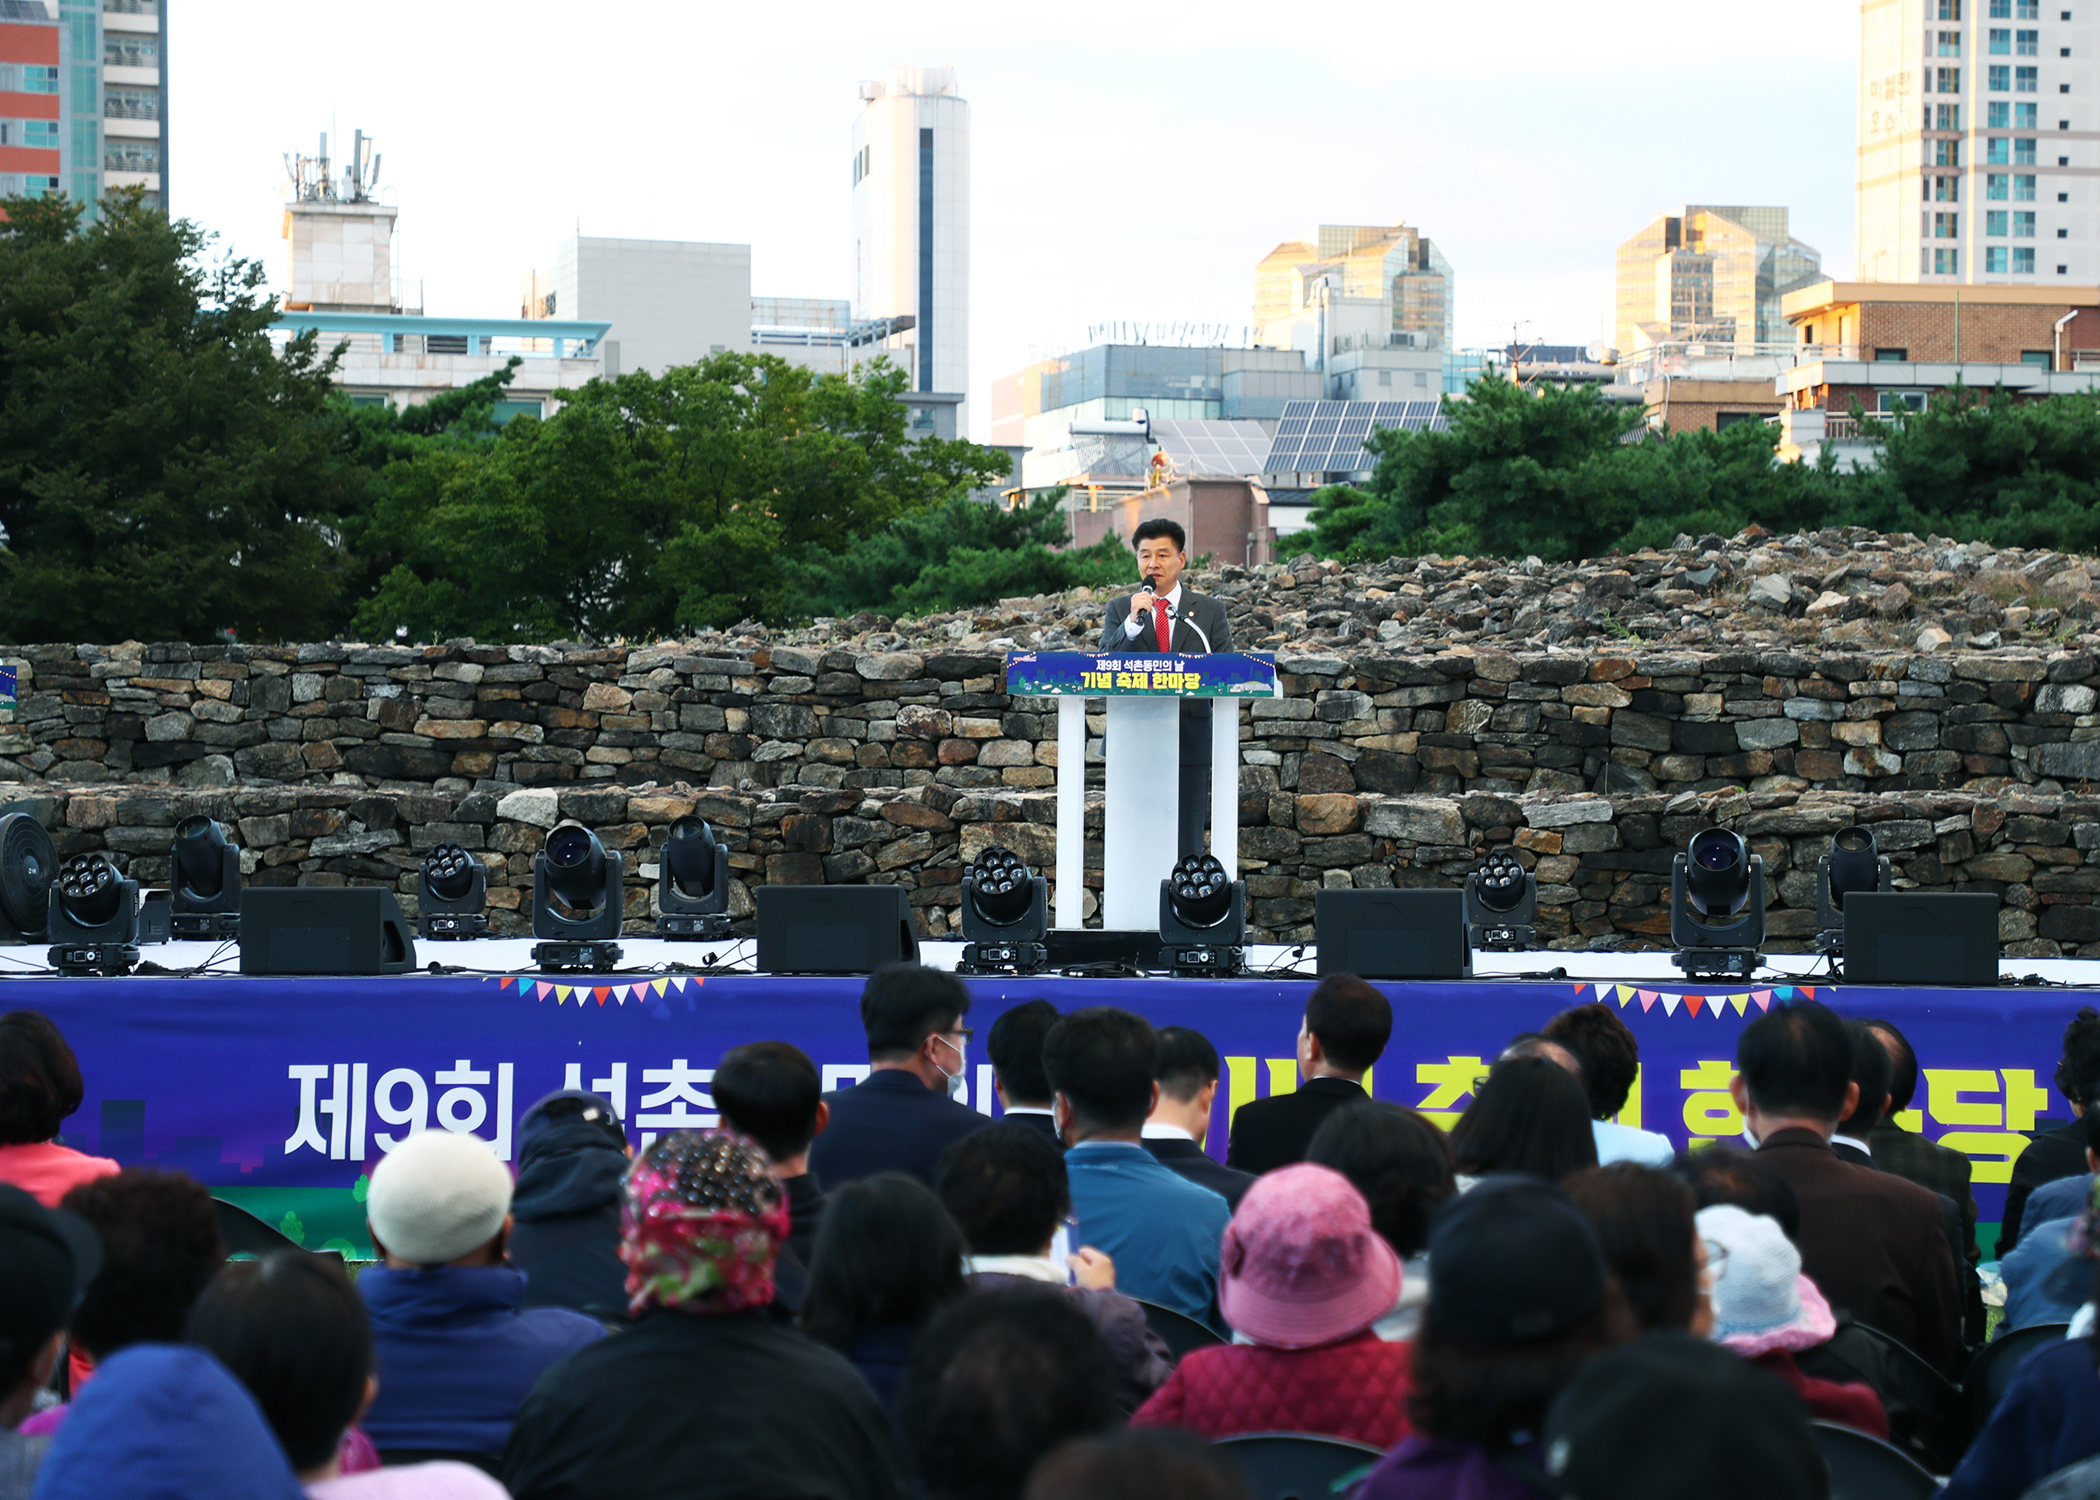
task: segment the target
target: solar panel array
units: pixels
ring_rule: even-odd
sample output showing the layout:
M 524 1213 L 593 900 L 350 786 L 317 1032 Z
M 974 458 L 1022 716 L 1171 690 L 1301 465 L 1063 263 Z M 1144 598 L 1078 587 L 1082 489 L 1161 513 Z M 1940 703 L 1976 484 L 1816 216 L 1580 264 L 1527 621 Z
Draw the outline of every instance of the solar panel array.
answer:
M 1249 420 L 1182 420 L 1155 420 L 1151 423 L 1152 437 L 1185 475 L 1242 477 L 1261 473 L 1271 442 L 1260 422 Z
M 1375 466 L 1375 459 L 1363 449 L 1364 439 L 1375 429 L 1398 428 L 1408 431 L 1445 430 L 1448 425 L 1438 400 L 1395 402 L 1297 401 L 1287 403 L 1261 471 L 1268 473 L 1366 473 Z

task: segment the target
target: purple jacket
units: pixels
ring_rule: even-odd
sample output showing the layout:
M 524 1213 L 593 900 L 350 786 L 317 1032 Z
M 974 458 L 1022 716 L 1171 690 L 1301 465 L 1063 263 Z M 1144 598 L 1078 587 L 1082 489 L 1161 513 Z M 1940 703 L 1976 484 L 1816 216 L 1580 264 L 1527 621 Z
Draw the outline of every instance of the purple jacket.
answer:
M 1435 1440 L 1416 1433 L 1404 1439 L 1368 1475 L 1356 1492 L 1357 1500 L 1547 1500 L 1546 1493 L 1523 1482 L 1482 1449 Z M 1528 1463 L 1539 1463 L 1535 1449 L 1521 1450 Z

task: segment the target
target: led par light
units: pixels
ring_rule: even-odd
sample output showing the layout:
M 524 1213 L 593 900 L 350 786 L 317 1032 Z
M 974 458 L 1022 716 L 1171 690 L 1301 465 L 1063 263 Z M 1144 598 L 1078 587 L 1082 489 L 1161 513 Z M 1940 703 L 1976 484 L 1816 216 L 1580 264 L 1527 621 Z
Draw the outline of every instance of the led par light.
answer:
M 617 941 L 623 917 L 622 894 L 623 859 L 619 851 L 608 851 L 593 831 L 575 823 L 563 823 L 552 830 L 543 849 L 535 856 L 532 919 L 533 936 L 542 940 L 533 949 L 534 964 L 543 970 L 609 971 L 617 965 L 623 953 Z
M 1816 951 L 1840 957 L 1844 950 L 1845 902 L 1850 894 L 1887 892 L 1893 890 L 1890 859 L 1879 855 L 1872 833 L 1866 828 L 1856 825 L 1841 829 L 1833 836 L 1831 849 L 1817 860 L 1818 931 Z
M 173 938 L 218 939 L 238 936 L 241 883 L 238 848 L 228 841 L 223 826 L 209 817 L 194 816 L 182 819 L 176 826 L 171 855 L 170 892 L 170 931 Z
M 1039 972 L 1047 966 L 1048 897 L 1046 879 L 1031 872 L 1023 860 L 1011 850 L 994 845 L 982 852 L 962 876 L 960 916 L 966 946 L 957 972 L 1025 974 Z
M 44 941 L 48 930 L 51 887 L 59 865 L 53 840 L 42 824 L 30 813 L 16 812 L 0 816 L 0 943 L 19 944 Z
M 1678 950 L 1672 960 L 1689 978 L 1707 975 L 1746 978 L 1754 971 L 1765 933 L 1765 883 L 1763 859 L 1750 853 L 1745 839 L 1732 831 L 1716 827 L 1697 832 L 1672 862 L 1671 937 Z
M 106 857 L 98 853 L 75 856 L 61 867 L 49 893 L 48 934 L 52 942 L 47 962 L 65 975 L 128 973 L 138 962 L 138 882 L 121 877 Z
M 1511 851 L 1495 850 L 1469 876 L 1463 890 L 1469 947 L 1489 951 L 1522 951 L 1536 946 L 1536 880 Z
M 418 876 L 418 929 L 425 940 L 460 940 L 487 936 L 491 926 L 486 910 L 486 870 L 479 860 L 463 846 L 448 842 L 433 846 L 421 864 Z
M 1244 968 L 1245 883 L 1233 880 L 1220 861 L 1207 854 L 1182 857 L 1161 885 L 1160 934 L 1171 971 L 1177 975 L 1214 976 L 1237 974 Z
M 728 849 L 717 841 L 709 824 L 695 815 L 681 816 L 670 825 L 660 856 L 660 876 L 657 887 L 659 914 L 657 936 L 671 940 L 727 941 L 732 935 L 728 912 Z

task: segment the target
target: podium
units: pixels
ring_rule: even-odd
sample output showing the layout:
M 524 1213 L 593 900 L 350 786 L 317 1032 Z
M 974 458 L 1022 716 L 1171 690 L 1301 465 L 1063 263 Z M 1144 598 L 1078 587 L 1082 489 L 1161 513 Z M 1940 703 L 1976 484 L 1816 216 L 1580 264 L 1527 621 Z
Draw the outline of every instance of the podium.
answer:
M 1211 852 L 1228 870 L 1237 873 L 1238 786 L 1240 701 L 1248 697 L 1281 697 L 1273 653 L 1210 654 L 1050 652 L 1013 654 L 1006 664 L 1006 685 L 1009 695 L 1058 699 L 1058 733 L 1055 927 L 1083 927 L 1086 703 L 1092 697 L 1106 702 L 1103 928 L 1151 932 L 1159 923 L 1159 885 L 1176 863 L 1181 699 L 1195 697 L 1212 701 Z

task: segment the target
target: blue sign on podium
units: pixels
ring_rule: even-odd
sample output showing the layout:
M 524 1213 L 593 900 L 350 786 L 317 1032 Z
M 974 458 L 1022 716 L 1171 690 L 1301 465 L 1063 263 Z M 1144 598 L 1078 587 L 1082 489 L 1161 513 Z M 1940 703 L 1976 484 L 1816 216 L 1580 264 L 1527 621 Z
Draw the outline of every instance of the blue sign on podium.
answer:
M 1007 658 L 1007 692 L 1020 696 L 1127 696 L 1218 697 L 1281 696 L 1272 653 L 1233 653 L 1190 655 L 1167 653 L 1098 653 L 1076 652 L 1018 653 Z

